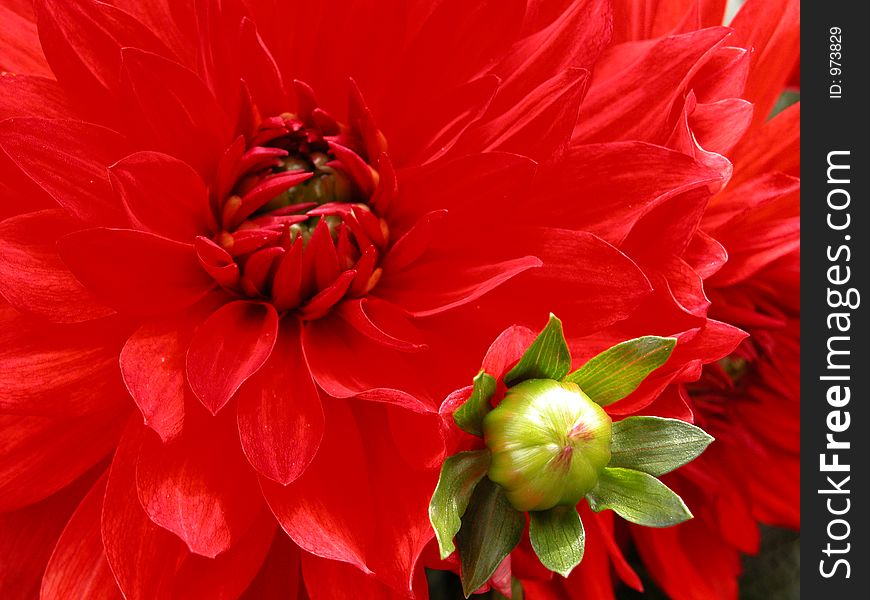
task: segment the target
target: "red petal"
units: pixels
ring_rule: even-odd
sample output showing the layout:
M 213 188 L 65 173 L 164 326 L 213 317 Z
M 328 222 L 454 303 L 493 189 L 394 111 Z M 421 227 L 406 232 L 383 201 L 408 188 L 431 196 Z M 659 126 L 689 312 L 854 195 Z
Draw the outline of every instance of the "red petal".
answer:
M 342 272 L 335 281 L 327 287 L 319 292 L 304 305 L 300 308 L 299 317 L 306 320 L 317 319 L 323 316 L 337 303 L 344 297 L 348 289 L 357 275 L 357 271 L 352 270 Z
M 102 320 L 76 325 L 54 325 L 23 316 L 0 302 L 0 413 L 38 415 L 53 417 L 80 416 L 90 413 L 111 410 L 123 405 L 124 392 L 118 378 L 117 365 L 118 353 L 129 330 L 115 320 Z
M 686 262 L 695 270 L 702 279 L 708 278 L 720 269 L 728 259 L 727 252 L 721 244 L 711 237 L 699 229 L 693 237 L 683 257 Z
M 781 197 L 794 195 L 800 190 L 800 179 L 774 171 L 754 178 L 749 182 L 735 186 L 730 184 L 723 192 L 714 197 L 704 215 L 703 228 L 707 231 L 719 235 L 733 233 L 729 230 L 739 231 L 741 221 L 759 219 L 755 215 L 761 213 L 764 219 L 788 218 L 797 214 L 797 204 L 781 203 L 774 211 L 769 210 Z
M 149 434 L 145 428 L 131 418 L 120 441 L 112 462 L 103 505 L 101 529 L 107 560 L 119 586 L 127 600 L 147 600 L 168 595 L 175 575 L 187 553 L 183 543 L 169 532 L 159 527 L 148 519 L 137 496 L 135 479 L 136 461 L 143 436 Z
M 187 164 L 172 157 L 156 152 L 139 152 L 124 158 L 109 169 L 109 176 L 115 191 L 130 215 L 133 222 L 138 228 L 190 244 L 196 236 L 208 234 L 206 215 L 208 208 L 208 193 L 205 185 L 195 171 Z
M 798 180 L 791 180 L 792 191 L 784 193 L 782 183 L 771 185 L 771 178 L 758 178 L 748 182 L 733 192 L 755 206 L 752 210 L 745 211 L 715 230 L 714 234 L 729 253 L 729 262 L 711 278 L 711 285 L 723 286 L 744 280 L 780 258 L 798 249 L 800 245 L 800 205 L 799 190 L 795 189 Z
M 723 46 L 716 49 L 710 57 L 708 62 L 701 67 L 693 77 L 691 83 L 691 91 L 696 94 L 701 102 L 713 102 L 724 99 L 726 100 L 740 98 L 743 94 L 748 75 L 752 50 L 730 46 Z
M 652 208 L 636 222 L 620 247 L 628 255 L 635 256 L 645 264 L 656 264 L 673 256 L 682 256 L 689 244 L 705 211 L 710 195 L 706 189 L 696 189 L 674 196 Z
M 480 315 L 502 316 L 508 311 L 514 315 L 521 314 L 540 323 L 551 311 L 571 325 L 569 336 L 587 334 L 629 316 L 651 291 L 650 282 L 634 262 L 614 247 L 591 234 L 563 229 L 529 228 L 505 236 L 516 241 L 516 253 L 535 252 L 543 263 L 543 267 L 522 275 L 480 301 Z M 508 325 L 501 316 L 499 328 Z M 585 257 L 578 262 L 577 256 Z
M 437 482 L 440 469 L 407 469 L 396 464 L 396 455 L 402 455 L 390 436 L 375 435 L 367 438 L 366 453 L 370 471 L 371 488 L 374 510 L 375 534 L 371 543 L 368 563 L 378 579 L 404 595 L 414 594 L 415 574 L 419 573 L 418 560 L 425 546 L 434 536 L 428 515 L 429 498 Z M 368 403 L 360 403 L 355 406 L 360 428 L 364 431 L 382 431 L 387 425 L 387 415 L 392 411 L 400 411 L 404 409 Z
M 323 436 L 324 428 L 323 408 L 301 346 L 300 324 L 296 319 L 288 318 L 278 334 L 278 339 L 266 364 L 240 389 L 238 399 L 238 424 L 243 449 L 250 462 L 260 474 L 284 485 L 296 480 L 305 470 L 314 458 Z
M 535 196 L 533 222 L 547 226 L 557 222 L 561 228 L 592 232 L 613 244 L 619 244 L 635 222 L 656 204 L 685 191 L 719 183 L 721 175 L 681 153 L 644 143 L 628 142 L 575 146 L 555 167 L 542 170 Z M 555 200 L 565 195 L 566 190 L 571 190 L 568 201 Z M 583 199 L 594 198 L 594 202 Z
M 291 538 L 304 550 L 321 557 L 349 563 L 366 572 L 367 547 L 372 530 L 368 467 L 358 426 L 346 403 L 340 400 L 333 400 L 324 406 L 327 425 L 323 441 L 314 460 L 303 475 L 285 487 L 261 477 L 263 494 L 280 524 Z
M 571 2 L 563 7 L 548 3 L 559 11 L 546 27 L 519 41 L 501 58 L 499 63 L 493 70 L 502 80 L 490 114 L 503 114 L 517 104 L 544 81 L 569 68 L 582 68 L 591 70 L 602 50 L 608 43 L 612 19 L 610 2 L 603 0 L 580 0 Z M 526 20 L 530 19 L 533 8 L 531 1 L 527 9 Z
M 624 399 L 608 408 L 608 412 L 617 415 L 630 415 L 646 408 L 662 391 L 666 384 L 697 380 L 700 375 L 700 366 L 723 358 L 732 352 L 748 336 L 745 332 L 733 326 L 711 319 L 707 319 L 703 328 L 678 335 L 678 342 L 666 366 L 646 379 L 634 392 Z M 656 331 L 648 326 L 646 332 Z
M 270 274 L 275 272 L 275 267 L 279 259 L 284 255 L 285 251 L 283 248 L 274 246 L 261 249 L 248 256 L 245 263 L 244 274 L 241 280 L 241 288 L 251 297 L 263 296 L 269 282 Z
M 14 306 L 21 311 L 34 313 L 51 321 L 72 323 L 94 319 L 112 314 L 112 310 L 98 302 L 71 273 L 57 253 L 57 238 L 76 230 L 76 222 L 58 208 L 15 216 L 0 223 L 0 289 L 0 293 Z
M 228 116 L 234 117 L 239 113 L 240 89 L 240 56 L 238 42 L 241 22 L 246 13 L 246 6 L 240 2 L 220 2 L 213 0 L 207 0 L 190 6 L 192 22 L 184 24 L 195 31 L 193 45 L 197 52 L 198 63 L 196 68 L 210 88 Z M 172 11 L 177 11 L 174 5 Z
M 397 307 L 373 297 L 345 301 L 337 307 L 336 313 L 358 331 L 373 340 L 385 346 L 401 351 L 410 352 L 425 349 L 425 345 L 421 339 L 421 334 L 402 311 Z
M 733 169 L 732 164 L 723 156 L 707 150 L 700 144 L 698 138 L 691 129 L 691 121 L 690 116 L 698 112 L 697 101 L 694 91 L 690 91 L 676 120 L 674 128 L 665 143 L 669 147 L 691 156 L 699 162 L 720 173 L 723 184 L 729 179 Z M 738 116 L 730 122 L 724 119 L 726 115 L 722 114 L 723 122 L 719 123 L 720 127 L 733 131 L 733 138 L 738 139 L 742 136 L 749 120 L 740 120 Z M 708 108 L 713 105 L 704 105 Z
M 43 55 L 33 15 L 23 15 L 12 7 L 0 4 L 0 20 L 4 25 L 4 34 L 0 43 L 0 71 L 50 77 L 52 73 Z
M 737 168 L 730 183 L 731 189 L 755 176 L 768 174 L 773 171 L 779 171 L 796 177 L 800 176 L 800 103 L 796 103 L 786 109 L 760 127 L 751 129 L 732 153 L 732 159 Z
M 0 151 L 0 195 L 5 198 L 14 198 L 16 202 L 7 202 L 0 204 L 0 220 L 12 216 L 49 208 L 57 208 L 57 204 L 50 195 L 19 168 L 5 152 Z
M 708 318 L 706 325 L 699 334 L 682 346 L 678 345 L 674 352 L 678 358 L 684 353 L 697 357 L 705 363 L 712 362 L 723 358 L 735 350 L 742 340 L 747 338 L 748 334 L 737 327 Z
M 336 158 L 339 166 L 349 177 L 352 182 L 357 186 L 365 197 L 370 197 L 374 191 L 375 184 L 371 168 L 356 152 L 333 141 L 329 141 L 329 147 L 331 151 Z
M 252 583 L 242 596 L 240 600 L 298 600 L 301 584 L 300 550 L 282 531 L 275 535 L 272 545 L 261 569 Z
M 615 570 L 624 583 L 638 592 L 643 592 L 644 588 L 639 576 L 625 558 L 621 549 L 614 538 L 614 516 L 612 512 L 607 511 L 587 520 L 587 528 L 591 526 L 597 529 L 597 536 L 606 548 Z
M 229 550 L 213 559 L 191 554 L 182 565 L 176 577 L 173 598 L 199 598 L 234 599 L 239 598 L 243 592 L 251 583 L 265 560 L 276 531 L 275 521 L 269 511 L 264 509 L 260 513 L 248 532 Z
M 515 577 L 522 580 L 531 579 L 536 579 L 544 581 L 557 581 L 553 573 L 541 564 L 534 552 L 528 535 L 524 534 L 521 538 L 519 543 L 510 554 L 497 568 L 496 573 L 503 570 L 506 565 Z M 424 552 L 424 556 L 428 564 L 429 557 L 435 555 L 433 551 L 437 545 L 430 544 Z M 459 567 L 459 557 L 454 554 L 445 559 L 444 563 L 449 564 L 453 562 L 455 566 Z
M 54 493 L 79 477 L 112 451 L 117 441 L 123 421 L 117 414 L 104 412 L 68 419 L 59 419 L 36 416 L 0 415 L 0 511 L 12 510 L 38 501 Z
M 498 78 L 492 75 L 486 75 L 447 92 L 438 101 L 433 103 L 433 111 L 428 114 L 426 119 L 409 119 L 403 128 L 390 133 L 390 156 L 399 164 L 424 164 L 435 160 L 448 153 L 454 146 L 463 132 L 486 112 L 499 85 Z
M 413 316 L 420 317 L 438 314 L 472 302 L 509 281 L 523 272 L 541 267 L 542 263 L 538 258 L 531 256 L 489 264 L 476 263 L 463 256 L 440 256 L 416 263 L 399 274 L 385 274 L 374 291 L 378 296 L 399 306 Z
M 611 48 L 596 65 L 594 78 L 584 101 L 573 139 L 587 143 L 603 141 L 636 140 L 662 143 L 673 127 L 670 117 L 675 102 L 681 100 L 692 74 L 710 55 L 712 50 L 722 44 L 731 31 L 723 27 L 714 27 L 677 36 L 667 37 L 653 44 L 617 46 Z
M 441 416 L 436 412 L 419 413 L 396 406 L 389 409 L 387 413 L 390 432 L 397 451 L 397 456 L 401 457 L 405 462 L 417 468 L 440 468 L 444 460 L 447 456 L 446 451 L 447 446 L 445 438 L 441 430 Z
M 149 29 L 153 34 L 157 36 L 173 51 L 175 56 L 186 64 L 195 65 L 197 60 L 195 56 L 195 44 L 194 40 L 196 33 L 191 26 L 193 18 L 191 13 L 192 5 L 180 5 L 170 0 L 160 0 L 144 3 L 139 0 L 115 0 L 114 5 L 126 11 Z
M 388 253 L 381 262 L 381 267 L 388 272 L 396 272 L 405 268 L 422 255 L 439 233 L 441 223 L 447 216 L 447 210 L 436 210 L 424 215 L 399 239 L 391 246 Z
M 214 96 L 198 75 L 177 63 L 154 54 L 133 48 L 125 48 L 122 52 L 122 72 L 136 122 L 159 149 L 191 164 L 205 177 L 211 177 L 220 157 L 232 140 L 232 131 Z
M 259 110 L 262 115 L 279 115 L 287 109 L 287 101 L 281 74 L 274 58 L 258 33 L 256 25 L 249 18 L 243 18 L 242 23 L 240 41 L 242 76 L 251 91 L 254 100 Z
M 30 118 L 13 118 L 0 123 L 0 146 L 17 166 L 72 215 L 93 225 L 117 225 L 126 221 L 111 191 L 106 168 L 128 153 L 127 142 L 117 133 L 99 126 L 77 121 Z
M 567 69 L 531 90 L 513 106 L 490 121 L 471 127 L 464 135 L 458 146 L 458 151 L 471 151 L 475 149 L 490 151 L 496 150 L 521 153 L 537 160 L 548 160 L 560 154 L 568 145 L 576 122 L 580 104 L 587 87 L 589 72 L 583 69 Z
M 227 251 L 208 238 L 199 236 L 194 241 L 197 257 L 201 265 L 218 284 L 229 289 L 238 289 L 240 278 L 240 270 L 233 258 Z
M 702 279 L 686 262 L 678 258 L 673 258 L 663 265 L 660 272 L 665 279 L 667 288 L 680 308 L 692 315 L 702 318 L 706 317 L 710 302 L 705 293 Z M 652 280 L 657 281 L 655 275 L 651 274 Z
M 302 298 L 303 272 L 303 251 L 305 246 L 303 238 L 297 237 L 290 248 L 286 252 L 279 265 L 273 281 L 272 291 L 273 301 L 277 308 L 281 310 L 298 306 Z
M 399 196 L 391 203 L 387 214 L 391 229 L 403 234 L 432 211 L 446 210 L 448 214 L 440 235 L 434 241 L 454 247 L 457 239 L 473 239 L 481 234 L 479 224 L 516 207 L 522 201 L 528 198 L 527 192 L 536 171 L 536 164 L 526 157 L 500 152 L 493 152 L 460 157 L 447 161 L 439 161 L 416 169 L 399 172 Z M 470 195 L 474 195 L 474 202 L 467 201 Z
M 332 315 L 307 323 L 303 331 L 303 346 L 315 380 L 329 395 L 343 398 L 355 396 L 372 401 L 399 404 L 416 412 L 430 412 L 435 406 L 434 394 L 439 392 L 438 385 L 432 386 L 436 378 L 431 369 L 432 359 L 424 352 L 413 353 L 399 352 L 359 333 L 344 320 Z M 342 365 L 340 370 L 335 365 Z
M 581 503 L 580 510 L 582 521 L 590 524 L 587 530 L 587 543 L 583 560 L 572 572 L 568 580 L 563 583 L 571 600 L 583 600 L 587 598 L 594 598 L 598 600 L 612 600 L 614 596 L 614 581 L 611 575 L 610 562 L 606 547 L 600 537 L 600 528 L 589 522 L 599 518 L 588 507 L 585 503 Z
M 184 419 L 184 403 L 186 390 L 185 375 L 185 360 L 188 347 L 193 336 L 194 327 L 197 323 L 192 316 L 156 320 L 143 325 L 129 338 L 120 354 L 120 364 L 121 372 L 128 390 L 142 413 L 145 425 L 151 427 L 167 443 L 181 432 Z
M 0 513 L 0 598 L 37 598 L 44 572 L 54 547 L 70 516 L 99 473 L 90 472 L 71 485 L 43 501 L 16 511 Z
M 689 119 L 691 129 L 701 147 L 709 151 L 724 155 L 730 152 L 746 131 L 753 114 L 753 106 L 747 101 L 737 98 L 729 98 L 712 103 L 706 104 L 698 104 Z
M 40 598 L 47 600 L 64 600 L 70 598 L 85 598 L 99 600 L 114 600 L 122 597 L 106 559 L 100 531 L 100 519 L 107 478 L 105 474 L 93 487 L 75 511 L 59 539 L 49 562 L 42 582 Z
M 63 90 L 55 80 L 42 77 L 23 75 L 17 75 L 11 72 L 0 72 L 0 120 L 12 117 L 32 117 L 63 118 L 68 116 L 74 112 L 69 106 Z M 0 11 L 5 10 L 0 6 Z
M 266 178 L 258 185 L 245 193 L 239 206 L 224 221 L 225 229 L 232 230 L 241 225 L 243 221 L 280 194 L 312 177 L 312 173 L 303 171 L 290 171 L 272 175 Z
M 770 112 L 783 90 L 795 66 L 799 62 L 800 48 L 800 6 L 798 0 L 788 0 L 772 6 L 756 0 L 745 3 L 730 25 L 736 30 L 735 45 L 743 45 L 754 50 L 754 54 L 744 97 L 756 106 L 754 124 L 761 124 L 769 117 Z
M 168 53 L 165 47 L 147 28 L 123 11 L 110 5 L 90 0 L 74 3 L 57 0 L 36 0 L 35 6 L 39 27 L 40 40 L 53 72 L 63 86 L 74 94 L 81 105 L 89 114 L 110 123 L 116 121 L 118 112 L 116 95 L 121 62 L 121 48 L 135 47 L 150 51 Z
M 501 379 L 506 373 L 511 368 L 516 364 L 537 336 L 532 330 L 521 326 L 514 326 L 507 329 L 498 336 L 487 351 L 482 363 L 482 369 L 497 379 Z
M 718 532 L 711 530 L 709 524 L 699 518 L 678 527 L 658 529 L 631 527 L 632 535 L 645 565 L 658 585 L 669 595 L 675 598 L 703 598 L 713 600 L 724 600 L 736 597 L 738 592 L 737 577 L 741 570 L 739 552 L 731 546 L 720 541 Z M 704 561 L 696 560 L 698 556 L 704 556 Z
M 726 0 L 704 0 L 700 2 L 693 0 L 672 0 L 668 2 L 662 2 L 658 0 L 619 0 L 614 3 L 614 42 L 620 42 L 655 38 L 670 34 L 676 29 L 683 28 L 696 29 L 723 24 L 725 16 Z
M 302 257 L 303 280 L 320 290 L 332 284 L 341 273 L 335 246 L 325 220 L 320 220 L 307 244 L 307 250 Z
M 312 600 L 357 600 L 361 598 L 368 600 L 396 600 L 410 596 L 398 594 L 382 583 L 374 576 L 365 574 L 348 564 L 320 558 L 302 552 L 302 572 L 308 597 Z
M 79 280 L 100 299 L 122 312 L 148 315 L 174 311 L 188 306 L 205 295 L 215 285 L 199 264 L 193 246 L 177 242 L 148 233 L 124 229 L 95 228 L 81 231 L 63 237 L 58 242 L 61 256 Z
M 257 518 L 263 505 L 255 477 L 239 449 L 237 432 L 231 416 L 224 415 L 216 419 L 194 409 L 186 414 L 184 429 L 176 439 L 164 444 L 156 435 L 144 434 L 136 468 L 136 478 L 139 497 L 146 512 L 155 523 L 179 536 L 194 553 L 211 558 L 227 550 L 241 539 Z
M 526 2 L 485 0 L 470 5 L 462 0 L 448 0 L 438 4 L 435 9 L 424 14 L 428 17 L 401 54 L 403 59 L 396 68 L 391 93 L 389 110 L 383 110 L 388 122 L 383 125 L 389 140 L 392 136 L 391 129 L 401 128 L 403 124 L 438 111 L 438 102 L 443 93 L 471 80 L 484 71 L 496 59 L 503 56 L 521 25 Z
M 102 530 L 107 559 L 127 600 L 150 600 L 167 597 L 189 598 L 194 597 L 237 598 L 250 583 L 261 565 L 274 533 L 274 522 L 265 510 L 260 513 L 249 532 L 230 550 L 213 559 L 190 554 L 183 543 L 174 535 L 153 523 L 142 509 L 136 490 L 136 461 L 142 435 L 152 435 L 134 420 L 127 429 L 113 461 L 103 507 Z
M 695 413 L 689 405 L 690 400 L 687 392 L 680 385 L 668 385 L 654 401 L 643 409 L 644 414 L 649 415 L 682 420 L 691 423 L 695 423 Z
M 278 315 L 273 305 L 244 301 L 236 301 L 223 306 L 208 318 L 197 331 L 190 345 L 187 356 L 187 377 L 193 392 L 214 415 L 227 403 L 242 383 L 259 370 L 268 359 L 276 342 L 278 331 Z

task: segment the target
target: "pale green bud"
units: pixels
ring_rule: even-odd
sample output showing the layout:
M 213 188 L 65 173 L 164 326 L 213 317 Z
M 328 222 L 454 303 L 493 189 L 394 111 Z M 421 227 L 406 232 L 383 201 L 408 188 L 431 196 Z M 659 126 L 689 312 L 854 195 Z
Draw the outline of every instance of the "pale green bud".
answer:
M 488 477 L 502 487 L 514 508 L 521 511 L 541 511 L 560 505 L 575 505 L 596 485 L 599 475 L 611 458 L 611 419 L 600 406 L 591 400 L 576 384 L 543 379 L 531 379 L 510 387 L 501 403 L 483 418 L 484 439 L 493 456 Z

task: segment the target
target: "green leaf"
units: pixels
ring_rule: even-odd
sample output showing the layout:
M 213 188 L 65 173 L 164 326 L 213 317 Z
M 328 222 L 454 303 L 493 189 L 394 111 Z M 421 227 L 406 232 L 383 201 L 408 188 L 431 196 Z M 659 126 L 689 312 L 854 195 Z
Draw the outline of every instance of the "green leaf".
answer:
M 661 476 L 691 461 L 702 453 L 714 438 L 698 427 L 679 420 L 648 416 L 634 416 L 612 423 L 611 459 L 607 467 L 621 467 L 644 472 L 654 476 Z
M 454 421 L 460 429 L 478 437 L 483 437 L 482 426 L 483 417 L 491 410 L 489 402 L 496 389 L 496 379 L 481 369 L 475 378 L 472 394 L 454 413 Z
M 575 566 L 579 564 L 583 557 L 585 544 L 585 530 L 575 506 L 558 506 L 546 511 L 538 511 L 530 512 L 530 527 L 529 532 L 531 544 L 542 564 L 549 569 L 560 574 L 564 577 L 568 576 Z
M 442 560 L 455 551 L 453 539 L 461 527 L 461 518 L 465 512 L 475 487 L 488 470 L 490 463 L 490 451 L 484 450 L 462 452 L 448 458 L 443 463 L 438 483 L 429 505 L 429 518 L 437 538 Z
M 586 497 L 593 511 L 598 512 L 605 509 L 611 509 L 623 518 L 637 524 L 652 527 L 666 527 L 678 524 L 692 518 L 692 514 L 678 495 L 656 478 L 646 473 L 623 468 L 605 468 L 601 474 L 597 486 Z
M 505 377 L 505 383 L 510 384 L 527 379 L 545 379 L 562 380 L 570 370 L 571 364 L 570 352 L 563 333 L 561 321 L 551 313 L 548 324 L 536 338 L 523 355 L 518 363 Z
M 646 336 L 627 341 L 613 346 L 591 359 L 579 369 L 567 376 L 566 381 L 575 383 L 594 401 L 602 406 L 606 406 L 623 398 L 635 390 L 648 375 L 667 361 L 676 343 L 676 339 L 653 336 Z
M 499 486 L 493 483 L 487 478 L 483 478 L 475 489 L 462 520 L 462 526 L 456 538 L 461 560 L 461 577 L 464 594 L 468 597 L 488 581 L 498 566 L 518 544 L 522 535 L 525 525 L 524 515 L 512 507 Z

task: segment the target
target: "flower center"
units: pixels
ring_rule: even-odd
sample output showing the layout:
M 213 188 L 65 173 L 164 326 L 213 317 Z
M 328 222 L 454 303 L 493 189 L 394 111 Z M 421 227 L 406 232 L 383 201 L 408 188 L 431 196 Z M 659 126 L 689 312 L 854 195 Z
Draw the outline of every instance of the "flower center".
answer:
M 381 273 L 378 264 L 390 241 L 387 224 L 378 214 L 394 190 L 394 180 L 382 182 L 379 168 L 391 173 L 385 152 L 386 146 L 359 94 L 351 95 L 350 124 L 343 124 L 318 107 L 309 88 L 301 84 L 297 89 L 300 109 L 294 114 L 289 113 L 263 120 L 253 135 L 238 138 L 223 156 L 211 194 L 214 235 L 197 239 L 196 245 L 201 264 L 224 289 L 241 296 L 270 302 L 280 311 L 296 311 L 304 320 L 319 318 L 344 297 L 365 296 L 377 283 Z

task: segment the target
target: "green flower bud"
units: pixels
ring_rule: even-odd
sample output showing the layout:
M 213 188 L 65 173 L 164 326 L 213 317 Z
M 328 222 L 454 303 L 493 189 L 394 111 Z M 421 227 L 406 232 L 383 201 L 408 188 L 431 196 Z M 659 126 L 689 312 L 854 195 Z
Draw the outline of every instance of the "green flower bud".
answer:
M 500 405 L 487 414 L 483 421 L 484 439 L 492 455 L 488 477 L 503 488 L 512 506 L 521 511 L 541 511 L 560 505 L 575 505 L 596 485 L 599 475 L 611 459 L 611 420 L 601 407 L 591 400 L 576 384 L 543 379 L 531 379 L 510 387 Z

